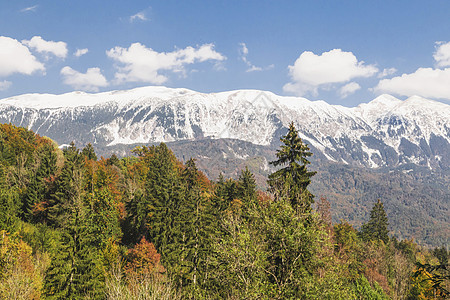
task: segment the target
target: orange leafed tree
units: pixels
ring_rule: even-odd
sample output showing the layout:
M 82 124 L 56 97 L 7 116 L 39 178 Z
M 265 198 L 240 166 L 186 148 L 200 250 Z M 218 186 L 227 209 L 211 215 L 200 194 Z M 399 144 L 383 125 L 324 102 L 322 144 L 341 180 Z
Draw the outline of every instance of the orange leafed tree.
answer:
M 146 240 L 144 236 L 139 243 L 133 248 L 128 251 L 129 262 L 126 267 L 126 271 L 128 275 L 146 276 L 148 275 L 161 274 L 165 272 L 164 267 L 160 264 L 160 260 L 161 256 L 157 251 L 154 245 Z

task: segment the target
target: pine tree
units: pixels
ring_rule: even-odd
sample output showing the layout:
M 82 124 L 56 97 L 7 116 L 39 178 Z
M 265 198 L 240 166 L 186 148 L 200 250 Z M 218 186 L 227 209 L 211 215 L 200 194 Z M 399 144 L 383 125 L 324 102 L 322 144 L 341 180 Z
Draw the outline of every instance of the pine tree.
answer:
M 110 165 L 114 165 L 118 167 L 120 167 L 120 160 L 117 156 L 116 154 L 112 154 L 110 158 L 107 160 L 107 164 Z
M 83 204 L 80 198 L 74 202 L 62 232 L 62 236 L 58 250 L 53 258 L 45 280 L 45 287 L 47 296 L 51 299 L 60 299 L 64 298 L 73 299 L 77 299 L 82 298 L 88 295 L 95 299 L 101 299 L 103 288 L 103 276 L 98 259 L 98 250 L 95 246 L 95 237 L 92 233 L 91 226 L 87 216 L 87 209 Z
M 370 213 L 370 219 L 367 223 L 362 225 L 360 234 L 364 240 L 382 240 L 386 245 L 389 240 L 388 232 L 389 234 L 388 225 L 388 219 L 382 202 L 378 199 L 372 209 Z
M 81 169 L 83 158 L 80 154 L 79 151 L 72 142 L 70 147 L 66 148 L 63 152 L 65 160 L 61 173 L 56 180 L 53 192 L 50 200 L 48 214 L 49 222 L 57 227 L 62 227 L 70 213 L 71 208 L 73 204 L 74 199 L 78 199 L 80 197 L 84 187 L 82 180 L 83 174 L 83 170 Z
M 102 283 L 103 279 L 99 263 L 99 255 L 100 245 L 99 240 L 101 236 L 97 230 L 100 224 L 95 224 L 98 219 L 93 218 L 92 210 L 95 206 L 90 207 L 88 199 L 84 163 L 85 159 L 73 143 L 70 147 L 64 150 L 65 163 L 61 173 L 55 183 L 55 189 L 49 210 L 49 218 L 52 225 L 59 229 L 61 233 L 61 239 L 59 249 L 53 258 L 46 279 L 46 292 L 49 298 L 59 299 L 63 298 L 76 299 L 89 295 L 95 298 L 102 294 Z
M 39 157 L 38 161 L 39 165 L 34 175 L 27 186 L 26 192 L 23 197 L 22 204 L 22 218 L 27 221 L 30 221 L 32 218 L 33 209 L 35 205 L 43 201 L 48 197 L 49 189 L 49 185 L 46 179 L 50 178 L 57 170 L 56 161 L 57 163 L 57 156 L 55 150 L 51 144 L 47 144 L 39 149 Z
M 180 247 L 182 247 L 181 258 L 179 263 L 183 267 L 175 274 L 181 281 L 184 286 L 190 286 L 193 291 L 198 287 L 199 275 L 199 267 L 203 258 L 202 251 L 204 247 L 205 230 L 204 218 L 205 200 L 202 194 L 202 190 L 199 181 L 199 173 L 195 164 L 195 160 L 191 158 L 186 163 L 185 168 L 182 173 L 182 177 L 185 190 L 183 194 L 184 196 L 180 203 L 180 225 L 182 239 Z
M 175 165 L 176 158 L 163 142 L 159 146 L 151 148 L 151 156 L 149 160 L 148 172 L 145 185 L 145 193 L 146 195 L 138 205 L 137 210 L 139 217 L 139 222 L 145 224 L 144 228 L 147 233 L 148 240 L 154 243 L 163 259 L 163 265 L 170 270 L 174 262 L 176 262 L 179 249 L 177 244 L 180 234 L 180 203 L 183 196 L 183 189 Z
M 289 126 L 289 130 L 286 136 L 280 137 L 283 144 L 276 154 L 278 159 L 269 163 L 275 166 L 284 166 L 284 167 L 269 175 L 268 183 L 270 187 L 270 191 L 275 194 L 275 199 L 285 198 L 289 200 L 293 208 L 302 213 L 309 213 L 311 210 L 311 205 L 314 201 L 314 196 L 309 192 L 307 188 L 311 181 L 311 177 L 317 173 L 308 170 L 307 166 L 310 162 L 306 159 L 313 154 L 309 151 L 308 145 L 304 144 L 300 137 L 292 122 Z
M 189 272 L 185 275 L 185 283 L 188 288 L 188 297 L 201 298 L 208 286 L 212 271 L 211 258 L 213 252 L 212 247 L 214 240 L 214 234 L 218 234 L 218 216 L 214 202 L 215 197 L 210 195 L 210 185 L 204 174 L 198 170 L 193 159 L 190 159 L 186 164 L 185 169 L 182 174 L 183 182 L 186 190 L 183 195 L 185 195 L 180 208 L 183 212 L 181 222 L 183 230 L 183 234 L 186 238 L 185 251 L 185 256 Z
M 244 202 L 252 201 L 252 200 L 256 199 L 256 183 L 255 178 L 251 171 L 249 170 L 247 166 L 246 166 L 244 170 L 242 170 L 238 180 L 238 184 L 239 194 L 240 198 L 244 200 Z
M 226 198 L 226 183 L 224 177 L 222 173 L 220 173 L 218 179 L 217 183 L 214 186 L 214 194 L 211 200 L 212 200 L 213 214 L 216 219 L 218 223 L 221 218 L 223 213 L 227 208 L 229 203 L 227 199 Z
M 81 155 L 85 157 L 89 160 L 92 160 L 97 161 L 97 154 L 96 156 L 95 151 L 91 143 L 88 143 L 85 147 L 81 152 Z

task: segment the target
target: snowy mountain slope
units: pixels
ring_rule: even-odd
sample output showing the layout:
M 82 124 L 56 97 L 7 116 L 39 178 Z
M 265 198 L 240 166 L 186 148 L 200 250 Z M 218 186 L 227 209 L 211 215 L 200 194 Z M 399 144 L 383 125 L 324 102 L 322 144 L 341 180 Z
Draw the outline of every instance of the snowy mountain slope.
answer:
M 272 93 L 254 90 L 243 90 L 206 94 L 184 89 L 173 89 L 162 87 L 145 87 L 126 91 L 117 91 L 94 94 L 76 92 L 60 95 L 38 94 L 28 94 L 0 100 L 0 122 L 8 122 L 31 129 L 40 134 L 51 137 L 60 144 L 67 144 L 74 140 L 79 146 L 90 142 L 100 146 L 189 140 L 231 138 L 268 146 L 276 144 L 290 122 L 294 121 L 301 135 L 316 153 L 329 160 L 372 167 L 393 166 L 410 163 L 436 168 L 448 169 L 450 165 L 450 106 L 445 104 L 417 97 L 412 97 L 404 101 L 388 95 L 382 95 L 370 102 L 351 108 L 328 104 L 322 101 L 310 101 L 304 98 L 278 96 Z

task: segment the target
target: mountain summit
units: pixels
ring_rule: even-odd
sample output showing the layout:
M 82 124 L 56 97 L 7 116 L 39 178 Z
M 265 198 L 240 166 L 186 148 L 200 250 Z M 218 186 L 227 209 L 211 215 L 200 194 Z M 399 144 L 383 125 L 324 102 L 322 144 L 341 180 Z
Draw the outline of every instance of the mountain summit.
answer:
M 159 86 L 138 88 L 124 91 L 114 91 L 94 94 L 75 92 L 60 95 L 42 94 L 27 94 L 0 100 L 0 121 L 26 127 L 42 135 L 49 136 L 60 144 L 67 144 L 73 141 L 81 145 L 89 142 L 101 147 L 131 144 L 226 138 L 245 141 L 253 144 L 268 146 L 277 144 L 280 136 L 286 132 L 289 123 L 293 121 L 301 136 L 318 156 L 327 160 L 371 167 L 395 166 L 411 163 L 428 167 L 449 169 L 450 163 L 450 105 L 414 96 L 403 101 L 389 95 L 382 95 L 371 101 L 352 108 L 328 104 L 323 101 L 310 101 L 304 98 L 279 96 L 270 92 L 255 90 L 240 90 L 205 94 L 186 89 L 173 89 Z

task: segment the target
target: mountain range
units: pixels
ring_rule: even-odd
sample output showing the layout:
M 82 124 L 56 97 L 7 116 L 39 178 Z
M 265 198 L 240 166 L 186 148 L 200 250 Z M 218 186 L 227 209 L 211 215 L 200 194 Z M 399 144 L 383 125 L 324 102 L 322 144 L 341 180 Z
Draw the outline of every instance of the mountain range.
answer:
M 308 143 L 315 153 L 330 161 L 360 165 L 372 168 L 412 163 L 423 166 L 448 169 L 450 165 L 450 105 L 415 96 L 403 101 L 389 95 L 382 95 L 368 103 L 351 108 L 328 104 L 323 101 L 310 101 L 304 98 L 278 96 L 270 92 L 251 90 L 243 90 L 206 94 L 184 89 L 173 89 L 162 87 L 145 87 L 131 90 L 91 94 L 76 92 L 60 95 L 38 94 L 27 94 L 0 100 L 0 122 L 8 122 L 29 128 L 39 134 L 49 136 L 61 145 L 74 141 L 81 145 L 89 143 L 102 147 L 109 147 L 122 144 L 135 144 L 189 140 L 230 138 L 266 146 L 276 143 L 292 120 L 295 124 L 302 138 Z
M 310 147 L 314 155 L 311 167 L 319 171 L 313 190 L 318 194 L 327 196 L 331 201 L 334 220 L 353 215 L 356 225 L 362 222 L 376 197 L 384 197 L 389 215 L 412 210 L 408 215 L 410 225 L 401 230 L 402 216 L 394 216 L 394 231 L 401 238 L 415 238 L 429 245 L 448 242 L 450 231 L 449 222 L 450 194 L 449 190 L 450 158 L 450 105 L 416 96 L 401 100 L 389 95 L 381 95 L 369 102 L 351 108 L 303 98 L 279 96 L 267 91 L 241 90 L 205 94 L 186 89 L 174 89 L 163 87 L 143 87 L 130 90 L 92 94 L 77 92 L 58 95 L 46 94 L 26 94 L 0 100 L 0 122 L 26 127 L 41 135 L 49 136 L 63 147 L 73 141 L 81 147 L 91 142 L 99 154 L 106 156 L 112 153 L 128 155 L 131 148 L 137 145 L 167 142 L 181 160 L 196 156 L 200 168 L 212 179 L 216 179 L 219 173 L 234 177 L 245 165 L 249 165 L 263 188 L 265 176 L 273 170 L 268 162 L 274 159 L 274 154 L 280 143 L 279 138 L 286 133 L 289 122 L 294 122 L 300 136 Z M 413 228 L 432 230 L 416 234 Z M 394 178 L 395 188 L 387 178 Z M 430 196 L 434 199 L 421 203 Z

